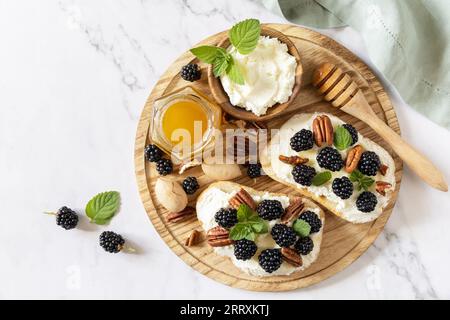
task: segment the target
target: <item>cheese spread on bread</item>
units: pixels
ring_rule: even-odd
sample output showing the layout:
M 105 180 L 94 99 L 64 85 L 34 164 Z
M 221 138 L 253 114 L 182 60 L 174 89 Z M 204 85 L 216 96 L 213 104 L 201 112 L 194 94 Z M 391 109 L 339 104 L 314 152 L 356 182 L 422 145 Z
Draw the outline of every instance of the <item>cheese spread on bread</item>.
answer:
M 265 276 L 288 275 L 294 272 L 303 270 L 309 267 L 317 258 L 319 254 L 325 220 L 323 211 L 311 201 L 303 199 L 305 206 L 303 211 L 311 211 L 317 214 L 320 218 L 322 222 L 322 227 L 319 232 L 310 234 L 310 237 L 314 244 L 313 250 L 308 255 L 302 255 L 303 265 L 300 267 L 295 267 L 285 262 L 282 263 L 278 270 L 268 273 L 262 269 L 258 261 L 258 257 L 262 250 L 267 249 L 280 248 L 272 238 L 270 231 L 275 224 L 281 223 L 279 219 L 267 221 L 269 228 L 268 233 L 258 235 L 255 241 L 258 248 L 256 253 L 250 260 L 238 260 L 234 255 L 234 246 L 214 247 L 215 253 L 219 255 L 229 257 L 235 266 L 241 270 L 253 276 Z M 218 182 L 207 188 L 199 197 L 196 208 L 198 220 L 202 223 L 203 230 L 207 231 L 218 225 L 214 217 L 216 212 L 223 208 L 229 207 L 228 201 L 240 190 L 241 186 L 237 184 L 229 182 Z M 279 200 L 284 209 L 289 206 L 291 199 L 286 196 L 265 192 L 261 192 L 245 187 L 256 203 L 266 200 Z M 292 227 L 292 222 L 287 225 Z
M 319 173 L 327 170 L 320 167 L 316 159 L 316 157 L 320 149 L 315 143 L 311 149 L 298 152 L 294 151 L 290 145 L 290 139 L 300 130 L 305 129 L 313 131 L 312 124 L 314 119 L 320 115 L 327 115 L 330 119 L 334 129 L 339 126 L 345 124 L 342 120 L 330 114 L 317 113 L 315 114 L 298 114 L 294 116 L 281 126 L 280 130 L 276 136 L 274 136 L 268 147 L 264 152 L 265 158 L 263 165 L 264 170 L 271 176 L 278 181 L 297 188 L 300 192 L 305 191 L 304 194 L 311 197 L 322 204 L 342 218 L 353 223 L 364 223 L 372 221 L 380 215 L 388 204 L 396 183 L 395 176 L 395 164 L 393 159 L 387 151 L 377 144 L 358 133 L 358 141 L 356 144 L 362 146 L 364 151 L 372 151 L 377 154 L 382 164 L 387 166 L 387 172 L 383 176 L 379 171 L 375 176 L 371 176 L 372 180 L 386 182 L 392 185 L 386 192 L 384 196 L 375 191 L 376 182 L 372 184 L 367 191 L 373 193 L 376 197 L 377 203 L 373 211 L 369 212 L 360 212 L 355 204 L 358 197 L 364 190 L 358 190 L 356 182 L 354 188 L 352 195 L 347 199 L 342 199 L 333 192 L 332 185 L 334 179 L 346 176 L 351 176 L 343 168 L 336 172 L 332 172 L 332 178 L 327 182 L 320 186 L 303 186 L 295 182 L 292 174 L 293 166 L 285 163 L 279 160 L 279 155 L 290 156 L 300 156 L 309 160 L 305 165 L 312 167 Z M 343 151 L 339 151 L 344 162 L 352 146 Z

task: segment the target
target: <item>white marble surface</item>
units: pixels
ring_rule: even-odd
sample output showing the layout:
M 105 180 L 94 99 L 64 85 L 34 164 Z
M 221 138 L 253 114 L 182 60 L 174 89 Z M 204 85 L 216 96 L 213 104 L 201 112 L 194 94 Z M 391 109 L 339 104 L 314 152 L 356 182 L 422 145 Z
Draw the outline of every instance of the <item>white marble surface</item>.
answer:
M 136 189 L 133 162 L 133 146 L 136 127 L 141 109 L 152 87 L 163 72 L 176 57 L 206 36 L 224 30 L 235 22 L 247 17 L 256 17 L 265 22 L 285 22 L 253 1 L 200 1 L 115 0 L 81 1 L 62 0 L 24 1 L 0 0 L 0 95 L 0 204 L 2 221 L 0 225 L 0 298 L 246 298 L 250 299 L 387 298 L 450 298 L 450 275 L 448 268 L 450 261 L 450 206 L 449 195 L 432 190 L 421 182 L 406 169 L 398 202 L 386 229 L 373 246 L 358 260 L 343 272 L 313 287 L 288 293 L 255 293 L 230 288 L 215 282 L 192 270 L 173 254 L 158 236 L 145 214 Z M 53 218 L 43 215 L 42 211 L 68 205 L 81 211 L 90 196 L 108 189 L 116 189 L 122 193 L 122 209 L 109 228 L 122 233 L 140 250 L 138 255 L 108 255 L 97 244 L 98 235 L 103 229 L 82 221 L 80 229 L 68 232 L 56 227 Z M 404 137 L 423 151 L 442 169 L 450 181 L 450 133 L 429 121 L 404 104 L 391 89 Z M 360 39 L 352 30 L 323 31 L 341 42 L 367 61 Z

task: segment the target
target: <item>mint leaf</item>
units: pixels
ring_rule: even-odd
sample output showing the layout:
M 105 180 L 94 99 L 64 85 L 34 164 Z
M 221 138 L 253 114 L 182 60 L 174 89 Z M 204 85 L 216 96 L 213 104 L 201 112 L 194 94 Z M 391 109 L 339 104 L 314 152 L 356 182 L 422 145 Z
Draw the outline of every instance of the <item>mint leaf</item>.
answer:
M 359 185 L 359 190 L 364 189 L 366 191 L 368 190 L 370 186 L 372 186 L 375 181 L 375 180 L 369 177 L 365 176 L 360 180 Z
M 231 57 L 226 72 L 230 79 L 232 81 L 240 85 L 242 85 L 245 83 L 244 78 L 239 68 L 239 67 Z
M 237 224 L 231 228 L 229 236 L 231 240 L 236 240 L 247 239 L 253 241 L 256 239 L 256 236 L 252 230 L 251 226 L 250 226 L 246 224 Z
M 266 222 L 255 213 L 253 211 L 250 207 L 244 204 L 241 204 L 238 209 L 237 212 L 238 223 L 230 230 L 230 239 L 234 240 L 247 239 L 253 241 L 256 239 L 256 234 L 268 233 L 268 227 Z
M 268 227 L 266 222 L 261 219 L 262 221 L 257 222 L 259 223 L 255 223 L 251 224 L 251 226 L 254 232 L 258 234 L 263 234 L 268 232 Z
M 202 46 L 194 48 L 193 48 L 189 51 L 192 53 L 200 60 L 204 62 L 209 64 L 213 64 L 216 58 L 220 55 L 226 55 L 226 50 L 220 47 L 210 46 Z
M 239 240 L 244 239 L 247 233 L 246 227 L 245 225 L 237 224 L 236 225 L 232 227 L 230 231 L 229 236 L 231 240 Z
M 327 171 L 325 171 L 315 175 L 312 180 L 312 184 L 315 186 L 320 186 L 324 184 L 332 178 L 332 176 L 331 172 Z
M 241 204 L 238 209 L 237 212 L 237 217 L 239 222 L 246 222 L 253 213 L 251 208 L 248 206 L 244 204 Z
M 311 228 L 311 226 L 305 221 L 301 219 L 298 219 L 294 222 L 293 227 L 294 231 L 301 237 L 306 237 L 310 234 Z
M 119 192 L 115 191 L 106 192 L 100 193 L 93 197 L 87 204 L 85 209 L 86 215 L 90 218 L 91 222 L 101 225 L 107 224 L 115 214 L 118 210 L 120 206 L 120 196 Z
M 226 53 L 224 54 L 219 53 L 216 57 L 213 63 L 213 72 L 215 77 L 218 77 L 225 73 L 228 67 L 229 63 L 229 62 L 232 58 L 230 57 L 232 56 Z
M 255 241 L 256 239 L 256 235 L 255 233 L 251 231 L 251 228 L 250 231 L 249 230 L 244 238 L 251 241 Z
M 356 170 L 354 170 L 350 175 L 349 179 L 353 182 L 356 182 L 358 186 L 358 191 L 362 190 L 363 189 L 366 191 L 374 184 L 375 180 L 367 176 L 363 175 L 360 171 Z
M 231 44 L 236 48 L 239 53 L 243 54 L 247 54 L 254 50 L 258 42 L 260 35 L 261 28 L 259 20 L 255 19 L 248 19 L 235 24 L 229 32 L 229 36 Z
M 356 170 L 355 170 L 350 174 L 349 179 L 353 182 L 357 182 L 364 176 L 360 171 Z
M 346 129 L 342 126 L 338 126 L 335 131 L 334 134 L 334 144 L 337 149 L 341 151 L 346 149 L 350 146 L 352 142 L 352 138 L 350 134 L 347 129 Z

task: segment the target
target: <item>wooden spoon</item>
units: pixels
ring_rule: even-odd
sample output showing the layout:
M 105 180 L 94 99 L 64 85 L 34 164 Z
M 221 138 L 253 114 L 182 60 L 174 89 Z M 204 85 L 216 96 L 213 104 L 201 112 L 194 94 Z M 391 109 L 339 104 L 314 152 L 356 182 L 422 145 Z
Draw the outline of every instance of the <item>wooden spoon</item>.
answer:
M 448 191 L 448 186 L 444 179 L 443 174 L 423 155 L 407 143 L 384 122 L 378 118 L 366 100 L 364 95 L 357 85 L 348 74 L 344 73 L 341 69 L 334 65 L 329 63 L 325 63 L 317 69 L 313 77 L 313 85 L 318 88 L 319 92 L 324 95 L 326 101 L 329 101 L 334 106 L 366 123 L 381 136 L 414 172 L 423 180 L 431 186 L 439 190 L 446 192 Z

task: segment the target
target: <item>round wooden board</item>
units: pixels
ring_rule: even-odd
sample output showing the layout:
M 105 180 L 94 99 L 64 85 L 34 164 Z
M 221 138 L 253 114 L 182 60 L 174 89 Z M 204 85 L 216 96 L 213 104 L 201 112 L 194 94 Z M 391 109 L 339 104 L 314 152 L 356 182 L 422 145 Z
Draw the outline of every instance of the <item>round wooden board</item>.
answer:
M 272 27 L 288 35 L 298 48 L 302 59 L 304 71 L 301 90 L 294 103 L 284 111 L 282 117 L 268 121 L 269 128 L 277 126 L 287 120 L 293 113 L 321 111 L 332 113 L 355 126 L 360 133 L 381 145 L 392 154 L 396 164 L 396 174 L 397 186 L 391 201 L 381 216 L 372 223 L 357 225 L 348 223 L 327 212 L 323 240 L 319 258 L 309 269 L 288 276 L 268 277 L 260 278 L 247 275 L 239 271 L 229 259 L 216 255 L 203 239 L 199 245 L 190 248 L 184 245 L 186 239 L 194 229 L 202 230 L 200 223 L 194 218 L 188 221 L 176 224 L 169 224 L 166 220 L 167 211 L 155 200 L 154 185 L 158 176 L 153 165 L 144 160 L 144 148 L 149 142 L 149 128 L 151 117 L 151 109 L 155 99 L 188 84 L 179 77 L 179 71 L 182 66 L 194 60 L 192 54 L 187 52 L 174 62 L 156 84 L 145 105 L 138 126 L 135 144 L 135 167 L 139 191 L 146 211 L 157 231 L 167 244 L 180 258 L 194 269 L 215 280 L 233 287 L 257 291 L 287 291 L 312 285 L 332 276 L 342 270 L 358 258 L 375 240 L 382 230 L 391 213 L 397 197 L 401 182 L 402 172 L 402 162 L 382 140 L 364 123 L 332 107 L 315 92 L 311 84 L 313 70 L 322 63 L 328 61 L 334 63 L 350 74 L 360 87 L 377 115 L 400 135 L 400 130 L 396 115 L 388 96 L 375 76 L 363 62 L 348 50 L 330 38 L 310 30 L 290 25 L 268 24 Z M 259 190 L 265 190 L 292 195 L 297 194 L 294 190 L 270 179 L 267 175 L 252 181 L 244 175 L 234 181 Z M 200 168 L 196 167 L 187 171 L 183 176 L 192 175 L 198 177 L 201 187 L 197 195 L 213 181 L 203 175 Z M 196 88 L 210 95 L 207 81 L 206 66 L 202 64 L 202 79 L 193 84 Z M 199 45 L 215 45 L 222 34 L 217 34 L 202 41 Z M 195 195 L 190 200 L 190 204 L 195 206 Z

